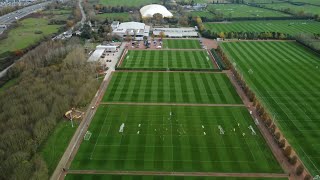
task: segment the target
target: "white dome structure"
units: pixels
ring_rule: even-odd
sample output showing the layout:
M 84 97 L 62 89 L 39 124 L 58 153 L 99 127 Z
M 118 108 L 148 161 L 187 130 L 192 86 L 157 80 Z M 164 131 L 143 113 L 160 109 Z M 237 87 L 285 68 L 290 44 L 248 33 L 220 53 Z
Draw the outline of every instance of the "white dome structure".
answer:
M 155 4 L 150 4 L 152 5 L 147 5 L 141 8 L 140 10 L 141 16 L 142 14 L 142 18 L 152 18 L 154 14 L 158 14 L 156 13 L 162 14 L 163 17 L 169 18 L 173 17 L 172 13 L 171 12 L 167 10 L 167 8 L 161 5 Z

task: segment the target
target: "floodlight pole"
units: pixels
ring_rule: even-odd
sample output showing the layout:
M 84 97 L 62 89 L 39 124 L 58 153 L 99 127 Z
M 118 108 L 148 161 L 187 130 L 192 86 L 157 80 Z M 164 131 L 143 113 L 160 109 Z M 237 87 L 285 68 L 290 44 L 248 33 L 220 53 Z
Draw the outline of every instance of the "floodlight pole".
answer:
M 73 124 L 72 111 L 72 109 L 70 113 L 71 118 L 71 122 L 72 128 L 74 127 Z

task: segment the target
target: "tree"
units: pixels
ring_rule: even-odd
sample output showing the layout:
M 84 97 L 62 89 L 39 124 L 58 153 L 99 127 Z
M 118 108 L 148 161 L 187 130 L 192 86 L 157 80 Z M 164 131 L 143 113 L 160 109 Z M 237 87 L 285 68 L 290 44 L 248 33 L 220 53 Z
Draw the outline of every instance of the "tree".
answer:
M 219 35 L 220 38 L 224 39 L 225 37 L 225 36 L 224 32 L 220 32 Z
M 129 42 L 132 40 L 132 36 L 128 34 L 129 35 L 126 35 L 125 39 L 128 43 Z
M 311 178 L 311 175 L 307 174 L 304 178 L 304 180 L 311 180 L 312 176 Z
M 284 154 L 288 159 L 290 157 L 292 150 L 291 146 L 287 146 L 284 150 Z
M 82 29 L 81 36 L 83 38 L 87 39 L 91 39 L 92 37 L 92 31 L 91 27 L 87 24 L 84 24 Z
M 158 24 L 162 24 L 161 23 L 163 19 L 163 15 L 159 13 L 155 13 L 153 16 L 153 20 Z
M 286 143 L 285 139 L 281 139 L 278 144 L 279 144 L 280 149 L 281 148 L 284 148 Z
M 301 163 L 296 169 L 296 175 L 300 176 L 303 172 L 304 171 L 304 167 Z
M 162 30 L 159 34 L 161 40 L 166 36 L 164 32 Z
M 280 132 L 276 132 L 274 136 L 277 141 L 279 141 L 280 137 Z
M 293 165 L 295 165 L 297 161 L 297 156 L 293 155 L 295 156 L 289 158 L 289 163 Z

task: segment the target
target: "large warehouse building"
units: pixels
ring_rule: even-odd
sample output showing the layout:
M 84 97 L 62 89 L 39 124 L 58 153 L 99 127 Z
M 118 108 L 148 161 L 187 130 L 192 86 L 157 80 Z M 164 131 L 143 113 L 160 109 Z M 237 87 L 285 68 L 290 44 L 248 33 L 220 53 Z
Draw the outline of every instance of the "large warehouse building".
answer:
M 112 33 L 124 38 L 128 35 L 132 36 L 133 39 L 135 37 L 134 41 L 135 40 L 143 40 L 143 37 L 146 36 L 148 37 L 149 35 L 150 30 L 150 26 L 145 25 L 144 23 L 136 22 L 126 22 L 120 24 L 116 27 L 115 28 Z
M 156 13 L 162 14 L 163 17 L 169 18 L 173 17 L 173 16 L 171 12 L 167 10 L 167 8 L 161 5 L 155 4 L 150 4 L 152 5 L 147 5 L 141 8 L 140 11 L 142 18 L 152 18 L 154 14 L 158 14 Z

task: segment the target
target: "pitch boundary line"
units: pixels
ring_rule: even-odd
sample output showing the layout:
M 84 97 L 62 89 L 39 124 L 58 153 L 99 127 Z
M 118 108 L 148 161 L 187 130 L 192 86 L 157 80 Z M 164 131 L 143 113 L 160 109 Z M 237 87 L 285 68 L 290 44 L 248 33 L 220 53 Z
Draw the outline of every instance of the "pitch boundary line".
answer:
M 203 104 L 181 103 L 153 103 L 135 102 L 100 102 L 100 104 L 111 105 L 147 105 L 164 106 L 209 106 L 226 107 L 245 107 L 245 105 L 243 104 Z
M 103 174 L 124 175 L 149 175 L 164 176 L 162 175 L 169 176 L 205 176 L 226 177 L 270 177 L 277 178 L 275 177 L 282 178 L 288 178 L 288 175 L 284 173 L 229 173 L 209 172 L 172 172 L 152 171 L 112 171 L 92 170 L 69 170 L 68 173 L 71 174 Z

